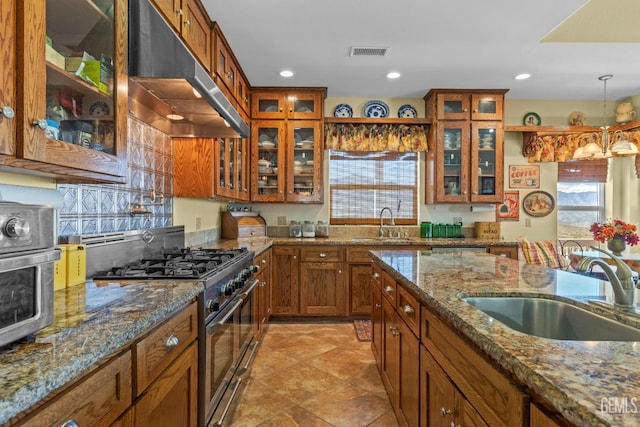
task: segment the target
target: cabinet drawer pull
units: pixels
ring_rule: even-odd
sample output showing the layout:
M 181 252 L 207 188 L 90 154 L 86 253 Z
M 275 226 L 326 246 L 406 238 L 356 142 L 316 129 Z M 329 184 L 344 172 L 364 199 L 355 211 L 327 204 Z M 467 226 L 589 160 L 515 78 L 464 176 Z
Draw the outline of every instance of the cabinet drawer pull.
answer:
M 266 258 L 265 260 L 264 258 L 262 261 L 262 264 L 266 264 L 267 262 Z
M 189 19 L 188 19 L 184 21 L 184 25 L 186 26 L 190 26 L 190 24 L 191 24 Z
M 392 290 L 393 292 L 393 287 L 391 286 L 386 286 L 384 290 L 389 294 L 391 294 Z
M 324 253 L 320 253 L 319 256 L 321 258 L 326 258 L 326 254 Z
M 376 309 L 377 308 L 381 308 L 383 306 L 380 304 L 375 304 Z
M 297 256 L 294 255 L 293 258 L 295 261 L 297 258 Z
M 407 304 L 403 307 L 403 311 L 407 314 L 413 314 L 415 311 L 413 307 Z
M 47 123 L 45 119 L 35 119 L 32 121 L 32 125 L 35 126 L 36 126 L 42 130 L 45 130 L 47 126 Z
M 61 425 L 60 423 L 60 427 L 79 427 L 78 423 L 74 420 L 72 419 L 64 421 Z
M 2 116 L 8 119 L 13 119 L 14 117 L 14 111 L 11 107 L 7 106 L 3 106 L 0 112 L 0 116 Z
M 338 274 L 342 274 L 342 270 L 338 270 Z
M 376 272 L 376 273 L 373 274 L 373 277 L 377 279 L 380 278 L 380 274 Z
M 168 348 L 177 346 L 179 343 L 179 338 L 172 334 L 167 339 L 165 343 L 165 346 Z
M 441 416 L 446 417 L 444 416 L 452 414 L 452 410 L 446 409 L 443 406 L 440 411 Z
M 181 8 L 177 10 L 176 13 L 179 15 L 183 15 L 183 11 Z

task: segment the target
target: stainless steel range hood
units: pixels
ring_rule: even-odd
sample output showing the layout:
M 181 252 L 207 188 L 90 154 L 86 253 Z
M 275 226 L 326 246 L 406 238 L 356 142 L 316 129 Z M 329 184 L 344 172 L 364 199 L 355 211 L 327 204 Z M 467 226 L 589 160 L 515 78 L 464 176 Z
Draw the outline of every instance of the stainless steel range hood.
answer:
M 137 0 L 129 3 L 129 59 L 128 64 L 130 109 L 133 115 L 172 136 L 223 137 L 249 137 L 249 128 L 247 124 L 178 36 L 148 0 Z M 168 113 L 184 116 L 184 120 L 172 120 L 167 118 Z

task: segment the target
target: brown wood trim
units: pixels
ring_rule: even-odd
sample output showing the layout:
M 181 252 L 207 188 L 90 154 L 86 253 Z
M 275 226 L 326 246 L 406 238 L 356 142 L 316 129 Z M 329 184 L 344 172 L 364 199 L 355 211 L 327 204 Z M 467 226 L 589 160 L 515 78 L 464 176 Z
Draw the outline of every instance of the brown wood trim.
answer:
M 432 121 L 430 119 L 420 118 L 346 118 L 324 117 L 324 123 L 347 124 L 394 124 L 417 125 L 431 125 Z

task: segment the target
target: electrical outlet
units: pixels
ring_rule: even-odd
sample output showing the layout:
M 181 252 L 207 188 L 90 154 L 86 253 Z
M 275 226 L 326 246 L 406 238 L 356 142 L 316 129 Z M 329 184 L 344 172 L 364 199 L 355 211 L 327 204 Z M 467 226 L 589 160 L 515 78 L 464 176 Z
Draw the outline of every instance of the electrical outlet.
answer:
M 287 223 L 287 217 L 285 216 L 278 216 L 277 219 L 277 224 L 280 225 L 286 225 Z
M 196 230 L 200 230 L 202 225 L 202 218 L 200 217 L 196 217 L 195 220 L 195 226 Z
M 462 223 L 462 217 L 453 217 L 453 223 L 455 224 Z
M 530 218 L 526 218 L 525 221 L 525 227 L 531 227 L 531 220 Z

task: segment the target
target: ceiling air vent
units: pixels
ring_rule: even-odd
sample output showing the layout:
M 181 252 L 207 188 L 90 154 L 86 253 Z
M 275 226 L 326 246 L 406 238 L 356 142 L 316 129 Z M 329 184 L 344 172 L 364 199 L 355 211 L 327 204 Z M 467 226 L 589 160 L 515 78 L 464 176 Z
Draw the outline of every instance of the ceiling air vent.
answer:
M 349 56 L 386 56 L 390 48 L 388 47 L 351 47 L 350 51 Z

